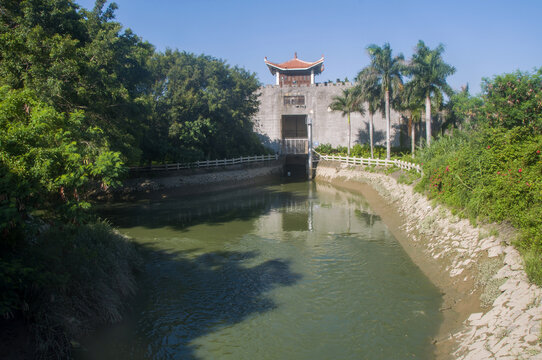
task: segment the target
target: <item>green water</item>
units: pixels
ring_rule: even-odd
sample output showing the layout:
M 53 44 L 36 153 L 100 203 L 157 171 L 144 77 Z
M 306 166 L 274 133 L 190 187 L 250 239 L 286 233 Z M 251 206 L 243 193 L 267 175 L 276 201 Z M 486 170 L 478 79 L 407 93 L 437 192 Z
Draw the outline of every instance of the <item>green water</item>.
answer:
M 439 292 L 412 262 L 381 220 L 361 196 L 341 191 L 329 186 L 310 183 L 292 183 L 260 188 L 254 188 L 188 199 L 166 199 L 154 202 L 118 203 L 105 207 L 102 212 L 120 231 L 132 237 L 148 251 L 148 257 L 139 298 L 124 323 L 101 331 L 85 343 L 82 358 L 89 359 L 430 359 L 432 355 L 431 337 L 435 335 L 442 320 L 439 310 L 441 299 Z

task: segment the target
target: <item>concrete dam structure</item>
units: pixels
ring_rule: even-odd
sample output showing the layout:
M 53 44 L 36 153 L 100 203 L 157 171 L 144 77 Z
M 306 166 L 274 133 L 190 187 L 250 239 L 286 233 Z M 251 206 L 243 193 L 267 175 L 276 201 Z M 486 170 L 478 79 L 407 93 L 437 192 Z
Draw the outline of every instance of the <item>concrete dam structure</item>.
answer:
M 306 154 L 308 150 L 308 123 L 312 123 L 312 137 L 313 147 L 323 144 L 328 143 L 335 147 L 339 145 L 348 146 L 348 125 L 346 116 L 342 116 L 341 112 L 331 110 L 330 105 L 334 97 L 342 95 L 342 91 L 353 86 L 351 82 L 323 83 L 317 83 L 314 78 L 324 70 L 324 57 L 314 62 L 308 62 L 298 59 L 296 54 L 293 59 L 280 64 L 269 62 L 266 57 L 265 62 L 275 79 L 275 84 L 262 86 L 259 90 L 260 108 L 254 119 L 255 129 L 260 135 L 265 145 L 280 154 Z M 369 116 L 367 110 L 365 116 L 358 113 L 351 113 L 352 144 L 369 144 Z M 401 132 L 401 126 L 405 126 L 401 119 L 400 114 L 392 110 L 391 115 L 391 136 L 392 146 L 399 146 L 401 133 L 406 135 L 406 128 Z M 385 117 L 378 111 L 373 117 L 375 145 L 385 145 Z

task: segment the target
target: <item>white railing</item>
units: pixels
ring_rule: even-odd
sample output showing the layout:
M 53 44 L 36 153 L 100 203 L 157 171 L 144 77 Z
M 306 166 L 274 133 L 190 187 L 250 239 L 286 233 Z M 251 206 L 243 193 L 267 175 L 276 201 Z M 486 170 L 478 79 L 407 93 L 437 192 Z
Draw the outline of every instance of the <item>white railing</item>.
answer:
M 170 171 L 194 168 L 207 168 L 241 164 L 258 162 L 278 160 L 279 155 L 258 155 L 256 156 L 242 156 L 238 158 L 217 160 L 208 160 L 189 163 L 180 163 L 170 164 L 154 165 L 143 167 L 131 167 L 130 171 L 136 172 L 155 171 Z
M 316 153 L 321 160 L 326 160 L 337 161 L 348 164 L 352 165 L 379 166 L 395 166 L 407 170 L 415 169 L 418 173 L 422 173 L 422 169 L 420 165 L 400 160 L 373 159 L 369 158 L 363 158 L 353 157 L 334 155 L 323 155 Z
M 282 140 L 282 154 L 286 155 L 287 154 L 308 154 L 308 139 L 300 138 L 286 138 Z

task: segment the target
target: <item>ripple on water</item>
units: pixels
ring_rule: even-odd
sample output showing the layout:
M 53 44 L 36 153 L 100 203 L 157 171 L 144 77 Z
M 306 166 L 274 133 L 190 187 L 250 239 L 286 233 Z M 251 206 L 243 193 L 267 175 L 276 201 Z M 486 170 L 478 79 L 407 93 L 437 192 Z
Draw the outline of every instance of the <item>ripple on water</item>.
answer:
M 431 358 L 430 338 L 436 334 L 441 320 L 438 310 L 441 300 L 439 292 L 423 275 L 360 196 L 327 187 L 315 189 L 312 184 L 300 183 L 233 193 L 218 200 L 206 197 L 179 202 L 164 202 L 159 206 L 147 205 L 142 209 L 130 208 L 137 225 L 132 223 L 121 205 L 106 211 L 110 220 L 136 239 L 159 239 L 150 245 L 141 240 L 153 255 L 146 271 L 147 287 L 127 330 L 105 332 L 88 346 L 87 358 L 206 359 L 405 359 Z M 119 211 L 119 223 L 115 222 L 115 211 Z

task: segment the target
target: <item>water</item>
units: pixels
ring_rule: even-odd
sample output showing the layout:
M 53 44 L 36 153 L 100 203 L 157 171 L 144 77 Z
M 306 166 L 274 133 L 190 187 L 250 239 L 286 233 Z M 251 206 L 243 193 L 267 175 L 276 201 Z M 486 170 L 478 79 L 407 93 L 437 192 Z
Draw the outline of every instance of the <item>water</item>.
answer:
M 102 212 L 120 231 L 136 239 L 149 253 L 140 295 L 131 315 L 121 324 L 102 330 L 85 344 L 82 359 L 425 359 L 432 358 L 431 336 L 435 336 L 442 319 L 438 310 L 441 303 L 440 293 L 412 262 L 381 220 L 360 195 L 340 191 L 330 186 L 307 183 L 291 183 L 263 188 L 255 188 L 189 199 L 167 199 L 155 202 L 119 203 L 106 207 Z

